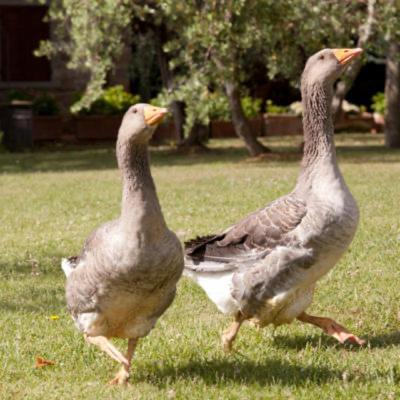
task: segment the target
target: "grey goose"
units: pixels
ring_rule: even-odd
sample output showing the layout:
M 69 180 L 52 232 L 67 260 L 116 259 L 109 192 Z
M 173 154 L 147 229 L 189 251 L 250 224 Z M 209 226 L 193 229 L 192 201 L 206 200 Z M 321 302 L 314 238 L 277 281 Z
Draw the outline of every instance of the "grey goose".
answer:
M 334 131 L 331 114 L 331 103 L 334 83 L 349 62 L 361 53 L 362 49 L 323 49 L 309 58 L 301 78 L 301 87 L 303 110 L 304 152 L 297 184 L 291 193 L 278 199 L 250 215 L 221 233 L 191 240 L 185 244 L 185 274 L 199 284 L 221 312 L 234 316 L 235 320 L 222 336 L 224 350 L 229 351 L 243 321 L 250 320 L 261 326 L 272 324 L 276 326 L 298 320 L 315 325 L 341 342 L 347 341 L 362 345 L 364 341 L 351 333 L 332 319 L 309 315 L 305 311 L 311 304 L 317 281 L 333 267 L 351 243 L 358 224 L 359 214 L 357 205 L 346 184 L 337 164 L 333 135 Z
M 122 204 L 119 218 L 101 225 L 87 239 L 79 256 L 62 260 L 62 267 L 67 277 L 66 286 L 66 295 L 67 305 L 77 327 L 84 335 L 88 342 L 98 346 L 112 358 L 121 364 L 121 368 L 111 383 L 118 384 L 127 383 L 132 357 L 139 338 L 146 336 L 153 328 L 157 320 L 169 306 L 174 299 L 177 283 L 183 271 L 183 249 L 176 235 L 168 229 L 163 216 L 150 170 L 148 154 L 148 143 L 157 125 L 161 121 L 167 110 L 145 104 L 136 104 L 125 113 L 118 134 L 116 149 L 118 165 L 122 173 Z M 111 336 L 128 339 L 128 349 L 126 355 L 122 354 L 110 341 Z

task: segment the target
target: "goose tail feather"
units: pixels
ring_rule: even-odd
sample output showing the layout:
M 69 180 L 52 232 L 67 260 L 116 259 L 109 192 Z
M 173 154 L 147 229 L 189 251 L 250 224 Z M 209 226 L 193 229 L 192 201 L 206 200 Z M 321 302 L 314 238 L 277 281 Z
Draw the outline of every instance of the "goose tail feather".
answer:
M 62 258 L 61 263 L 61 267 L 66 277 L 68 277 L 75 268 L 76 268 L 77 264 L 77 257 L 72 257 L 68 258 Z

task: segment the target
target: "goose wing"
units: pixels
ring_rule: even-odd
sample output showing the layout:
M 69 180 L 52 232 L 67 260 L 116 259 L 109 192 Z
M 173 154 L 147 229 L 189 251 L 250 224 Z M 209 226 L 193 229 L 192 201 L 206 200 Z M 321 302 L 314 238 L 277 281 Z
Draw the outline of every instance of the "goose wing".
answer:
M 208 272 L 236 269 L 238 264 L 244 264 L 264 258 L 276 247 L 290 244 L 296 241 L 291 232 L 300 224 L 307 212 L 306 204 L 291 193 L 271 203 L 264 208 L 251 214 L 241 221 L 220 234 L 197 238 L 185 243 L 186 268 Z

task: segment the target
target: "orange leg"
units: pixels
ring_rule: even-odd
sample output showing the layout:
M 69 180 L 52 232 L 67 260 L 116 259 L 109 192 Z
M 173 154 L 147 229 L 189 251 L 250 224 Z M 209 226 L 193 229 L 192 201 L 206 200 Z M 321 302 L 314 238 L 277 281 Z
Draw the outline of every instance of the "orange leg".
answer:
M 106 353 L 113 359 L 121 364 L 128 366 L 130 364 L 129 363 L 125 356 L 123 356 L 119 350 L 109 341 L 109 339 L 103 336 L 94 336 L 96 337 L 89 336 L 85 334 L 84 336 L 86 341 L 97 346 Z
M 244 319 L 244 318 L 241 313 L 237 313 L 235 317 L 235 321 L 230 325 L 228 329 L 225 330 L 221 337 L 223 348 L 225 352 L 230 352 L 232 349 L 232 344 L 236 337 L 242 323 L 243 323 Z
M 130 376 L 130 373 L 129 373 L 131 365 L 131 361 L 138 341 L 137 339 L 129 339 L 128 344 L 128 348 L 127 352 L 126 357 L 128 364 L 123 364 L 120 369 L 117 373 L 116 375 L 109 383 L 114 385 L 117 384 L 121 385 L 122 384 L 127 384 Z
M 332 336 L 341 343 L 349 342 L 354 344 L 363 345 L 365 344 L 365 340 L 361 339 L 348 331 L 346 328 L 339 324 L 335 321 L 329 318 L 313 316 L 304 312 L 297 317 L 297 319 L 302 322 L 308 323 L 316 326 L 320 328 L 328 335 Z

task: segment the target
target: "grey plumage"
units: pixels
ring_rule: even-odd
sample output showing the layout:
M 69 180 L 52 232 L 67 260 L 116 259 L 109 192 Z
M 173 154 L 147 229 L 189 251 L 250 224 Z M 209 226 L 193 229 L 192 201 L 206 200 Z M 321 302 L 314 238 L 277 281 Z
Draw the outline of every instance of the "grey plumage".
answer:
M 101 225 L 88 237 L 79 256 L 69 260 L 70 270 L 67 278 L 66 289 L 67 306 L 79 329 L 88 337 L 118 337 L 136 340 L 148 334 L 158 319 L 172 302 L 176 291 L 176 284 L 180 277 L 183 269 L 183 253 L 181 245 L 175 234 L 168 229 L 163 217 L 150 171 L 147 147 L 147 143 L 154 130 L 154 126 L 149 126 L 144 117 L 147 105 L 135 105 L 125 115 L 118 135 L 117 148 L 117 158 L 119 167 L 122 173 L 123 187 L 121 213 L 119 218 Z M 122 383 L 126 381 L 129 367 L 125 365 L 125 372 L 113 383 Z M 154 107 L 154 115 L 161 110 Z M 109 353 L 113 358 L 115 348 Z M 124 358 L 118 356 L 121 361 L 124 365 Z
M 333 126 L 330 110 L 333 84 L 343 69 L 331 49 L 326 49 L 308 59 L 302 78 L 303 120 L 305 145 L 301 169 L 295 189 L 289 194 L 267 205 L 221 233 L 187 242 L 185 250 L 185 273 L 202 286 L 221 311 L 236 315 L 237 321 L 235 334 L 229 334 L 232 342 L 243 319 L 253 319 L 261 325 L 287 323 L 300 316 L 310 304 L 316 282 L 332 268 L 351 242 L 358 224 L 358 208 L 337 166 L 333 137 Z

